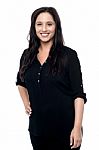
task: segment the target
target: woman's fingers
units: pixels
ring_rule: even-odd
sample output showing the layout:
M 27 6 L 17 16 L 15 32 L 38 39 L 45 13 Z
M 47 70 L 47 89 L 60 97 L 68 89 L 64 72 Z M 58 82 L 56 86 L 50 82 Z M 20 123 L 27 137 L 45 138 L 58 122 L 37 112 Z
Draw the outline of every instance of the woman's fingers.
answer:
M 71 149 L 79 147 L 81 144 L 81 140 L 74 139 L 73 142 L 72 147 L 71 145 Z
M 70 139 L 70 146 L 74 145 L 73 144 L 73 138 L 71 134 Z
M 32 114 L 32 110 L 30 106 L 30 105 L 26 106 L 25 107 L 26 114 L 28 114 L 30 116 Z
M 76 148 L 80 146 L 82 141 L 82 136 L 80 131 L 76 129 L 73 129 L 70 136 L 70 143 L 71 149 Z

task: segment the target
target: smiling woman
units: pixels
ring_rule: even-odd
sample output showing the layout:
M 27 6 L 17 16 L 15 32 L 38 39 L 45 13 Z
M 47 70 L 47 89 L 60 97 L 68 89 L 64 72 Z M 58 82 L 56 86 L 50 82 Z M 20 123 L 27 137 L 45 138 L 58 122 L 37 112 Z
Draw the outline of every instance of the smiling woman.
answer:
M 53 43 L 53 41 L 55 33 L 55 25 L 56 27 L 55 22 L 52 16 L 52 14 L 51 16 L 48 12 L 44 12 L 44 13 L 39 14 L 36 20 L 35 27 L 37 37 L 40 39 L 41 47 L 39 48 L 39 52 L 37 56 L 39 61 L 40 61 L 41 64 L 43 64 L 47 58 L 49 54 L 50 48 Z M 43 45 L 46 45 L 46 51 L 43 52 L 42 49 Z
M 54 35 L 55 33 L 55 21 L 54 21 L 52 16 L 47 12 L 45 13 L 43 13 L 39 14 L 36 20 L 35 26 L 36 32 L 36 33 L 38 37 L 41 41 L 42 42 L 49 42 L 47 41 L 51 42 L 52 45 Z
M 84 104 L 87 100 L 83 88 L 82 76 L 79 58 L 78 57 L 76 51 L 64 45 L 64 42 L 62 33 L 61 22 L 58 14 L 55 8 L 49 7 L 43 7 L 34 11 L 31 17 L 31 25 L 29 35 L 30 33 L 29 47 L 24 51 L 20 60 L 20 67 L 18 72 L 17 77 L 16 85 L 18 85 L 19 92 L 24 104 L 26 112 L 29 116 L 29 130 L 31 142 L 34 150 L 68 150 L 72 149 L 79 150 L 81 145 L 82 137 L 82 120 L 83 116 Z

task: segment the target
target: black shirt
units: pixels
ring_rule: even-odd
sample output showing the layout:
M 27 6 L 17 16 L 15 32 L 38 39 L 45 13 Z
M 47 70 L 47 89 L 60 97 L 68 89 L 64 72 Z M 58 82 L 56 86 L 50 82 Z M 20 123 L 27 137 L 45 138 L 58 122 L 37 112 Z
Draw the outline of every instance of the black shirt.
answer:
M 32 134 L 37 135 L 56 135 L 56 134 L 60 135 L 69 134 L 73 127 L 75 114 L 74 107 L 74 100 L 78 97 L 83 98 L 85 103 L 86 101 L 86 95 L 83 90 L 82 76 L 80 63 L 77 55 L 76 51 L 73 50 L 67 47 L 63 47 L 64 54 L 64 58 L 65 56 L 68 61 L 66 68 L 65 66 L 65 71 L 58 74 L 54 76 L 52 74 L 48 74 L 49 63 L 50 59 L 49 57 L 43 65 L 42 66 L 36 56 L 32 64 L 25 73 L 25 79 L 23 83 L 20 78 L 18 72 L 17 78 L 16 85 L 20 85 L 28 89 L 29 98 L 32 110 L 32 114 L 29 118 L 29 130 Z M 22 62 L 22 58 L 21 56 L 21 60 Z

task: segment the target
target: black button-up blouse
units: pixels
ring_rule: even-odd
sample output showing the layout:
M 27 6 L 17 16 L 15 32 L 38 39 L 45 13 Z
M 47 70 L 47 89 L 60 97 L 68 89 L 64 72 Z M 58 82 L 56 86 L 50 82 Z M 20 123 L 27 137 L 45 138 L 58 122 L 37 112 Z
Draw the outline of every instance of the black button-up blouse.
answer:
M 28 92 L 31 106 L 32 110 L 32 114 L 29 118 L 29 130 L 32 134 L 37 135 L 60 135 L 69 134 L 73 127 L 74 119 L 75 115 L 74 106 L 74 100 L 78 97 L 82 98 L 84 99 L 84 103 L 86 103 L 86 95 L 83 90 L 82 76 L 80 64 L 76 51 L 73 50 L 67 47 L 64 47 L 64 57 L 65 59 L 65 56 L 68 61 L 67 65 L 65 69 L 64 73 L 62 72 L 59 74 L 54 76 L 50 74 L 46 73 L 48 72 L 50 58 L 49 57 L 43 65 L 42 66 L 36 56 L 32 64 L 25 73 L 25 79 L 23 83 L 20 78 L 18 72 L 17 78 L 16 85 L 20 85 L 26 88 Z M 21 56 L 21 60 L 22 62 L 22 58 Z

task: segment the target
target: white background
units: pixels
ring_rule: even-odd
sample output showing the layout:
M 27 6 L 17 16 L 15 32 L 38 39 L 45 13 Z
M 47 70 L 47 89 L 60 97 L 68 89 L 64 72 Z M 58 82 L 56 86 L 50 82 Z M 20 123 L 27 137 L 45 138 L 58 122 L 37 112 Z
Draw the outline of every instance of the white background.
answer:
M 83 119 L 84 133 L 82 145 L 81 150 L 87 150 L 94 149 L 92 150 L 98 149 L 99 131 L 99 116 L 98 118 L 99 110 L 99 93 L 98 95 L 99 87 L 99 27 L 99 9 L 98 0 L 53 0 L 3 0 L 0 3 L 0 149 L 3 150 L 15 150 L 19 149 L 20 150 L 32 150 L 32 148 L 29 137 L 28 130 L 28 118 L 24 111 L 24 108 L 16 86 L 15 87 L 16 75 L 18 70 L 20 57 L 24 49 L 28 47 L 28 43 L 26 39 L 29 31 L 30 25 L 30 20 L 32 12 L 39 7 L 44 6 L 52 6 L 56 8 L 60 16 L 62 24 L 63 33 L 66 45 L 76 50 L 78 54 L 81 63 L 83 76 L 83 81 L 85 92 L 87 93 L 87 97 L 88 101 L 85 106 L 84 118 Z

